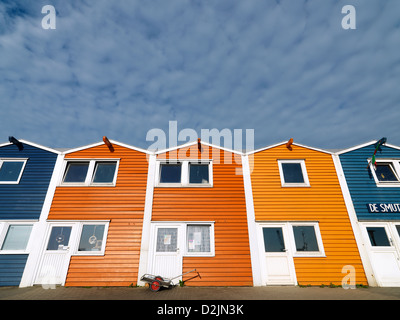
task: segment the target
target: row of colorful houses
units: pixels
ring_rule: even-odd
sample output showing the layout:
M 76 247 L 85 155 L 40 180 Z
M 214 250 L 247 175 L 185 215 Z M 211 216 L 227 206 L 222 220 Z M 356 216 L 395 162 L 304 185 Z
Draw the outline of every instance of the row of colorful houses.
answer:
M 195 269 L 202 275 L 186 283 L 192 286 L 338 285 L 342 285 L 345 276 L 357 284 L 376 286 L 400 286 L 400 147 L 388 144 L 384 138 L 340 151 L 323 150 L 288 141 L 250 152 L 244 153 L 197 141 L 164 150 L 145 150 L 103 137 L 101 142 L 69 150 L 52 149 L 31 142 L 10 137 L 9 142 L 0 144 L 0 286 L 64 285 L 69 286 L 117 286 L 144 285 L 140 276 L 150 274 L 171 278 Z M 175 280 L 188 279 L 190 273 Z

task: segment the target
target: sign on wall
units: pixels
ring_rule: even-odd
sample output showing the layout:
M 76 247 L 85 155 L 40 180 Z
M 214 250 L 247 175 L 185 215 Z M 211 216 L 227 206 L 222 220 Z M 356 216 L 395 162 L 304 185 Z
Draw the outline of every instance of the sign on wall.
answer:
M 371 203 L 367 204 L 368 211 L 371 213 L 400 213 L 400 203 Z

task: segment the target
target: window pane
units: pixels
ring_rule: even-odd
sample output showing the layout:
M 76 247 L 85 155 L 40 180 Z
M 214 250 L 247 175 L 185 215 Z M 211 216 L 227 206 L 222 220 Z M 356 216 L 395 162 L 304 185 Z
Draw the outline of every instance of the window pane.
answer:
M 6 182 L 5 181 L 13 182 L 18 181 L 19 176 L 21 172 L 24 162 L 18 161 L 4 161 L 1 166 L 0 169 L 0 181 Z
M 84 225 L 82 229 L 82 232 L 80 241 L 78 251 L 101 251 L 104 234 L 105 226 L 103 225 Z
M 263 228 L 263 229 L 264 242 L 265 252 L 284 252 L 285 250 L 285 246 L 283 237 L 282 228 L 278 227 L 274 228 Z
M 210 226 L 206 225 L 188 225 L 187 230 L 187 248 L 188 252 L 211 252 L 210 239 Z
M 315 233 L 315 228 L 312 226 L 293 226 L 294 238 L 295 236 L 296 251 L 319 251 L 318 245 Z
M 2 250 L 25 250 L 29 239 L 32 228 L 32 225 L 10 225 L 7 232 L 2 248 Z
M 302 171 L 301 164 L 299 163 L 281 163 L 283 172 L 284 178 L 285 183 L 304 183 L 304 179 Z
M 70 162 L 72 163 L 68 163 L 67 168 L 64 179 L 64 182 L 70 182 L 81 183 L 85 182 L 89 164 L 89 162 Z
M 93 183 L 112 183 L 114 179 L 114 176 L 116 167 L 116 163 L 114 162 L 105 162 L 101 163 L 97 163 L 93 180 Z
M 53 227 L 51 233 L 47 248 L 47 250 L 57 250 L 62 249 L 63 246 L 68 246 L 70 236 L 72 227 Z
M 386 181 L 398 181 L 398 180 L 394 173 L 390 164 L 377 164 L 377 167 L 375 172 L 378 180 L 383 182 Z
M 190 173 L 189 182 L 192 183 L 209 183 L 209 165 L 207 164 L 190 164 Z
M 159 252 L 176 252 L 177 248 L 177 232 L 178 232 L 177 228 L 158 228 L 157 238 L 156 251 Z
M 162 164 L 161 167 L 160 183 L 180 183 L 181 181 L 181 164 Z
M 367 227 L 367 232 L 372 246 L 390 246 L 390 244 L 384 227 Z

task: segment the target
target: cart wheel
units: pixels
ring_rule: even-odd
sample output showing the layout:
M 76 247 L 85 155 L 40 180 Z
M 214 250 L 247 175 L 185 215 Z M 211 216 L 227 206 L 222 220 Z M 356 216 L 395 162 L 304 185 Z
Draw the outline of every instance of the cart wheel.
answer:
M 156 292 L 160 290 L 161 284 L 159 280 L 155 280 L 153 281 L 149 284 L 149 286 L 150 290 L 154 292 Z
M 156 276 L 155 279 L 160 281 L 164 281 L 164 279 L 160 276 Z

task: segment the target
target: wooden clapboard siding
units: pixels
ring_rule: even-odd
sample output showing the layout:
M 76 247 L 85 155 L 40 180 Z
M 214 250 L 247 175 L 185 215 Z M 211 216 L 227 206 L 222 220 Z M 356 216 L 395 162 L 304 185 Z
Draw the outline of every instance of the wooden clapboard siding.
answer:
M 113 144 L 114 152 L 110 152 L 106 145 L 102 145 L 67 154 L 65 159 L 88 159 L 115 158 L 120 160 L 117 178 L 116 187 L 73 187 L 57 186 L 49 216 L 49 220 L 110 220 L 105 252 L 104 256 L 72 256 L 65 285 L 70 286 L 125 286 L 136 284 L 138 271 L 144 208 L 147 179 L 148 164 L 146 154 L 129 148 Z
M 182 148 L 172 155 L 168 153 L 160 154 L 158 158 L 175 158 L 183 154 L 192 159 L 213 159 L 213 187 L 198 187 L 176 188 L 156 187 L 154 191 L 152 221 L 215 221 L 214 229 L 215 243 L 215 257 L 183 257 L 183 272 L 196 268 L 200 272 L 202 279 L 197 278 L 187 282 L 187 286 L 251 286 L 253 282 L 252 278 L 245 198 L 244 191 L 243 176 L 235 173 L 237 168 L 241 173 L 241 157 L 234 157 L 232 153 L 223 151 L 219 149 L 202 145 L 202 152 L 198 154 L 196 145 L 187 153 L 188 149 Z M 190 274 L 183 279 L 194 275 Z
M 257 221 L 318 221 L 326 257 L 294 257 L 297 280 L 299 284 L 308 285 L 332 284 L 340 285 L 343 277 L 342 268 L 347 265 L 352 265 L 356 271 L 356 283 L 367 284 L 364 270 L 359 253 L 332 158 L 330 154 L 293 144 L 291 152 L 284 144 L 254 154 L 254 167 L 251 175 L 255 215 Z M 304 159 L 311 187 L 281 187 L 281 183 L 278 165 L 278 159 Z

